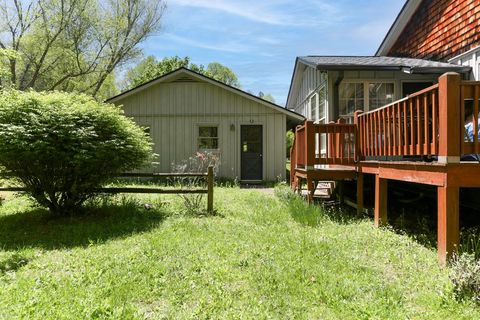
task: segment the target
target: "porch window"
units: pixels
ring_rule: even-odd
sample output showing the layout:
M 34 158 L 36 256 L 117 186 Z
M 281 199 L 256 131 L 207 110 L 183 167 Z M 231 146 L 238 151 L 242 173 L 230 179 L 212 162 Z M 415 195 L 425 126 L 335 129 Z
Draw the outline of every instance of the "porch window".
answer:
M 207 150 L 218 149 L 218 127 L 216 126 L 199 126 L 198 137 L 198 149 L 203 150 Z
M 310 99 L 310 110 L 309 119 L 310 119 L 319 123 L 325 123 L 326 117 L 326 109 L 327 105 L 326 96 L 327 96 L 326 89 L 326 85 L 325 85 L 318 89 L 318 90 Z
M 394 100 L 394 83 L 369 83 L 369 110 L 373 110 L 393 102 Z
M 310 119 L 317 120 L 319 115 L 319 109 L 317 99 L 317 94 L 315 94 L 311 97 L 310 102 Z
M 319 90 L 318 94 L 319 114 L 318 119 L 320 123 L 325 123 L 326 121 L 326 117 L 327 111 L 326 113 L 327 103 L 327 87 L 325 86 Z
M 339 113 L 340 117 L 347 118 L 351 118 L 356 110 L 364 110 L 364 84 L 360 82 L 361 83 L 342 83 L 339 87 Z
M 346 122 L 353 122 L 353 115 L 356 110 L 362 110 L 367 111 L 376 109 L 393 102 L 395 98 L 394 86 L 394 82 L 384 82 L 360 81 L 359 82 L 341 83 L 339 87 L 339 116 L 348 120 Z

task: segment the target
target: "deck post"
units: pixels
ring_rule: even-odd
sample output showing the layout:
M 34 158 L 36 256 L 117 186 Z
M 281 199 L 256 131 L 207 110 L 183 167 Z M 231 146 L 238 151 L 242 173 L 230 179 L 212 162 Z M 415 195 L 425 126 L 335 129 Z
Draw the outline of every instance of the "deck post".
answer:
M 340 204 L 344 204 L 344 191 L 345 189 L 344 182 L 345 181 L 341 180 L 337 182 L 338 186 L 338 199 Z
M 444 187 L 438 187 L 437 193 L 438 199 L 438 257 L 440 264 L 445 265 L 448 260 L 456 249 L 459 242 L 459 187 L 442 186 Z
M 207 195 L 207 212 L 211 214 L 212 212 L 213 214 L 213 191 L 214 183 L 213 166 L 209 165 L 211 166 L 208 166 L 207 177 L 207 188 L 208 192 Z
M 375 200 L 374 219 L 374 223 L 376 227 L 385 226 L 387 223 L 387 179 L 382 178 L 377 174 L 375 177 Z
M 314 182 L 309 178 L 307 178 L 307 199 L 309 204 L 313 203 L 313 197 L 315 190 L 314 186 Z
M 363 143 L 362 137 L 360 133 L 359 121 L 359 117 L 363 112 L 362 110 L 358 110 L 354 112 L 355 137 L 355 142 L 354 140 L 355 145 L 354 150 L 354 155 L 355 161 L 360 161 L 364 159 L 363 155 L 361 153 L 361 146 L 362 146 L 364 142 Z
M 359 172 L 357 174 L 357 214 L 360 215 L 363 211 L 363 206 L 364 198 L 363 200 L 364 195 L 363 188 L 363 173 Z
M 312 170 L 314 169 L 315 159 L 315 131 L 314 122 L 309 120 L 305 121 L 305 136 L 304 134 L 305 141 L 305 145 L 304 143 L 305 149 L 305 170 L 307 171 Z
M 461 136 L 461 130 L 463 123 L 463 119 L 460 119 L 461 112 L 460 97 L 460 89 L 461 79 L 459 73 L 448 72 L 439 77 L 439 147 L 438 162 L 445 163 L 459 163 L 460 161 L 461 150 L 460 145 L 462 141 Z
M 340 163 L 343 164 L 345 156 L 344 152 L 345 150 L 345 133 L 343 133 L 341 129 L 338 129 L 338 131 L 335 135 L 336 146 L 335 147 L 336 153 L 336 157 L 340 159 Z M 336 123 L 339 124 L 345 124 L 346 120 L 343 118 L 339 118 Z

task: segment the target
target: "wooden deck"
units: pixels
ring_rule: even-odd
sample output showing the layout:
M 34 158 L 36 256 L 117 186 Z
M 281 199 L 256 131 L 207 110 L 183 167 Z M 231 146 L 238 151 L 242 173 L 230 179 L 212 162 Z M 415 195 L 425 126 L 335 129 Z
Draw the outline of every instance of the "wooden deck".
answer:
M 357 207 L 360 212 L 363 208 L 363 179 L 365 174 L 375 175 L 375 225 L 379 226 L 387 224 L 387 191 L 389 179 L 436 186 L 438 202 L 438 254 L 440 263 L 444 264 L 451 256 L 459 242 L 459 188 L 480 187 L 480 163 L 460 161 L 463 156 L 469 154 L 480 154 L 480 146 L 477 127 L 478 121 L 480 90 L 480 82 L 461 81 L 460 76 L 454 73 L 447 73 L 439 78 L 439 83 L 384 107 L 365 113 L 359 111 L 355 112 L 354 124 L 346 124 L 340 120 L 336 123 L 316 124 L 307 120 L 304 125 L 296 127 L 294 144 L 291 151 L 291 186 L 298 191 L 306 183 L 308 201 L 312 201 L 315 188 L 320 181 L 353 179 L 357 180 Z M 466 104 L 472 106 L 474 141 L 464 141 L 464 124 Z M 411 161 L 425 159 L 430 161 Z

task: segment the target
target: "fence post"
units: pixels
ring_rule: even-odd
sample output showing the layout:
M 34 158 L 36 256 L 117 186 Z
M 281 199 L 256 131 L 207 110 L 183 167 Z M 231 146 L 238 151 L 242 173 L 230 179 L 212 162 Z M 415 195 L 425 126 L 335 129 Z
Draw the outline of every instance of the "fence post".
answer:
M 212 212 L 213 214 L 213 189 L 214 183 L 213 166 L 210 165 L 208 168 L 207 175 L 207 212 L 211 214 Z
M 459 73 L 449 72 L 442 75 L 439 79 L 439 149 L 438 162 L 445 163 L 459 163 L 461 150 L 460 146 L 462 142 L 461 131 L 463 119 L 460 119 L 461 110 L 460 99 L 460 85 L 461 81 Z

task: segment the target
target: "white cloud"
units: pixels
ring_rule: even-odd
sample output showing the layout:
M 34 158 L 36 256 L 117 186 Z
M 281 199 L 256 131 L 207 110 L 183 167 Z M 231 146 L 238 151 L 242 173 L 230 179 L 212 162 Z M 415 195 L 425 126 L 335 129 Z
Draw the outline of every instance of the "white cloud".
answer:
M 169 33 L 166 33 L 162 35 L 165 39 L 189 46 L 193 47 L 206 49 L 215 51 L 232 52 L 238 53 L 239 52 L 247 52 L 251 50 L 251 48 L 247 46 L 236 41 L 223 42 L 219 44 L 206 43 L 204 40 L 200 41 L 195 40 Z
M 224 0 L 170 0 L 169 3 L 181 6 L 187 6 L 219 11 L 247 19 L 251 21 L 272 25 L 289 26 L 316 26 L 328 23 L 339 16 L 332 13 L 338 13 L 337 8 L 323 1 L 316 0 L 299 2 L 294 0 L 275 1 L 271 1 L 246 0 L 242 1 Z M 320 12 L 318 17 L 312 18 L 312 10 Z M 289 9 L 285 11 L 285 6 Z

